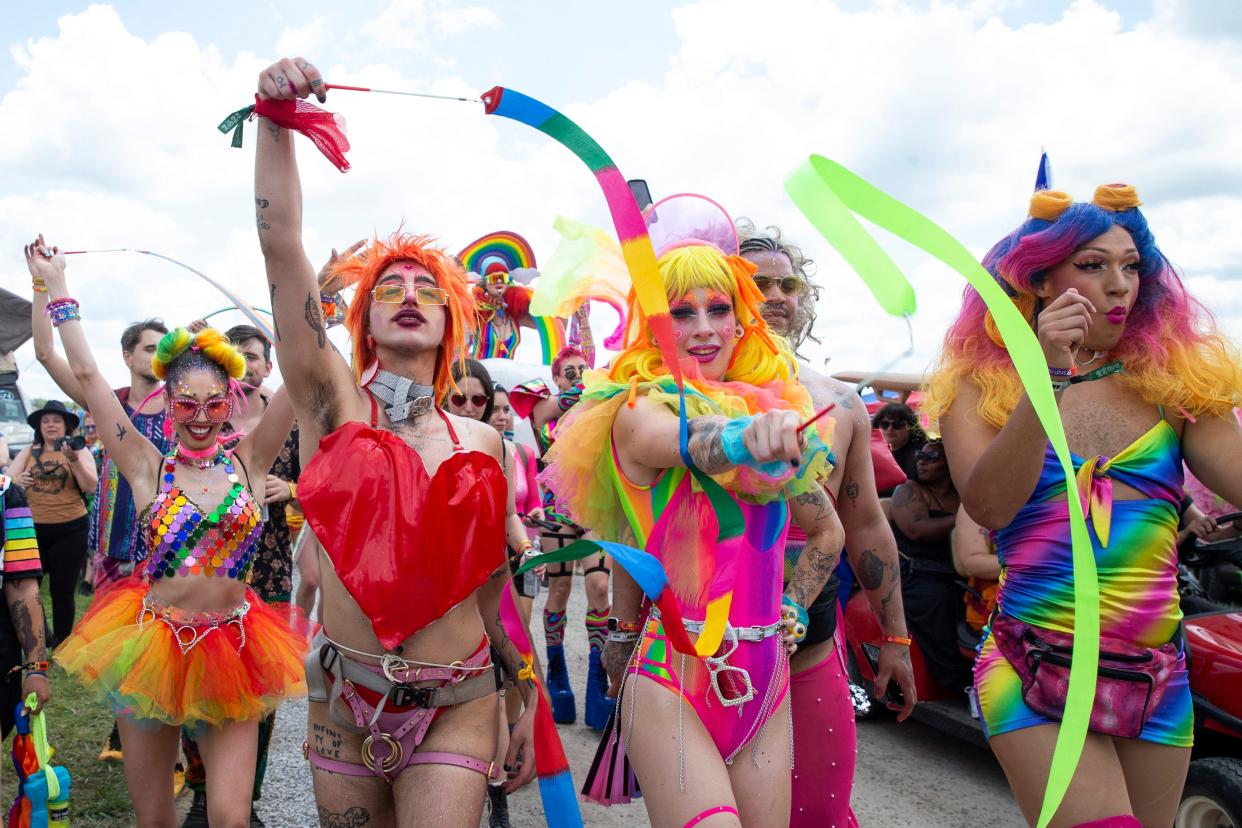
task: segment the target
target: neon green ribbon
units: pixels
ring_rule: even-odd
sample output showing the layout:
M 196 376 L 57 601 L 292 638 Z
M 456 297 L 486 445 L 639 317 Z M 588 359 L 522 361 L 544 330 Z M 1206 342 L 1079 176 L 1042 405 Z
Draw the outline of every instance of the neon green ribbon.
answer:
M 977 291 L 989 309 L 1033 407 L 1050 440 L 1071 492 L 1077 491 L 1074 471 L 1063 425 L 1049 379 L 1048 366 L 1033 330 L 1003 290 L 965 247 L 935 223 L 826 157 L 813 155 L 785 179 L 785 189 L 803 214 L 858 272 L 887 312 L 897 315 L 914 311 L 914 290 L 893 261 L 855 218 L 856 214 L 917 247 L 958 272 Z M 1097 572 L 1080 496 L 1068 496 L 1073 561 L 1075 630 L 1069 687 L 1037 828 L 1045 828 L 1061 803 L 1078 764 L 1088 727 L 1094 700 L 1099 648 L 1099 596 Z

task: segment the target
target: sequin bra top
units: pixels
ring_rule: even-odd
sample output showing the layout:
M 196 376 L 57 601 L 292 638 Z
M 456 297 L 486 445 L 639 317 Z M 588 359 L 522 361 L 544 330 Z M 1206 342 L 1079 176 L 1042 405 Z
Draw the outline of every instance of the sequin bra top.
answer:
M 227 577 L 242 581 L 247 578 L 253 555 L 263 526 L 258 504 L 236 474 L 232 458 L 222 451 L 215 462 L 224 466 L 231 488 L 220 504 L 207 514 L 175 482 L 177 461 L 173 453 L 165 457 L 159 492 L 143 512 L 141 518 L 149 554 L 146 572 L 153 579 L 195 575 Z

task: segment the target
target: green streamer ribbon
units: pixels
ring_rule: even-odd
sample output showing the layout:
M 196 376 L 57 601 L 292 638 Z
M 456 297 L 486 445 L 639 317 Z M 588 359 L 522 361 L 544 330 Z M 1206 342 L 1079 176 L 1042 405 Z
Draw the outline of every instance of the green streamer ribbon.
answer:
M 855 214 L 921 249 L 959 273 L 979 293 L 991 313 L 1019 377 L 1060 462 L 1070 493 L 1078 491 L 1067 440 L 1049 377 L 1048 366 L 1033 330 L 1004 291 L 966 248 L 941 227 L 838 164 L 814 154 L 786 178 L 784 186 L 798 208 L 856 270 L 888 312 L 895 314 L 914 311 L 914 291 L 895 263 L 855 218 Z M 1065 708 L 1055 747 L 1037 828 L 1046 827 L 1063 799 L 1081 756 L 1094 700 L 1099 648 L 1099 596 L 1097 572 L 1080 495 L 1068 497 L 1073 565 L 1075 630 L 1070 678 Z
M 253 104 L 228 115 L 218 126 L 220 132 L 226 134 L 232 131 L 231 147 L 240 149 L 243 145 L 243 129 L 245 121 L 250 118 L 255 108 Z

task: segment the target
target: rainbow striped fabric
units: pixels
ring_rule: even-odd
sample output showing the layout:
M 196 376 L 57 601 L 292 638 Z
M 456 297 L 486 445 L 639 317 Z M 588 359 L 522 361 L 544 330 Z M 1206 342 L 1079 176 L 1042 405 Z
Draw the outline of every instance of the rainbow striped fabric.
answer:
M 2 566 L 4 574 L 11 576 L 24 573 L 41 571 L 41 563 L 32 514 L 20 489 L 7 477 L 0 475 L 0 497 L 3 503 L 2 537 L 3 551 Z

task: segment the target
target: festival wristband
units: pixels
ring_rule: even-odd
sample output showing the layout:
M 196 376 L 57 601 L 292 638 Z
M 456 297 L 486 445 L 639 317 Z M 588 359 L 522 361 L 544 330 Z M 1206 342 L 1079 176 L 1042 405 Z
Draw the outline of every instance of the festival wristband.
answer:
M 641 633 L 637 632 L 609 632 L 606 636 L 606 642 L 615 643 L 633 643 L 637 641 L 641 638 Z
M 912 645 L 912 639 L 908 637 L 886 635 L 883 638 L 883 642 L 893 644 L 909 647 Z
M 1058 368 L 1050 366 L 1048 369 L 1051 376 L 1062 378 L 1067 378 L 1073 376 L 1074 372 L 1073 368 Z
M 643 621 L 626 621 L 616 617 L 609 617 L 607 621 L 607 628 L 609 632 L 633 633 L 637 633 L 641 631 L 643 627 Z
M 50 662 L 46 661 L 33 661 L 18 665 L 10 670 L 10 674 L 24 671 L 30 673 L 46 675 L 46 673 L 50 668 Z
M 289 490 L 291 500 L 297 500 L 297 484 L 289 480 L 287 483 Z
M 750 467 L 770 477 L 780 477 L 789 471 L 789 464 L 783 461 L 774 461 L 763 463 L 757 462 L 744 442 L 743 436 L 745 431 L 754 419 L 755 415 L 730 420 L 721 431 L 720 438 L 724 452 L 729 461 L 735 465 Z
M 782 619 L 787 623 L 794 638 L 795 642 L 800 642 L 805 638 L 809 624 L 809 616 L 805 608 L 786 595 L 782 597 Z
M 70 298 L 64 298 L 49 302 L 45 309 L 45 313 L 50 317 L 53 327 L 58 327 L 65 322 L 75 320 L 80 321 L 80 306 L 77 300 Z
M 341 324 L 338 315 L 338 310 L 340 299 L 339 294 L 331 294 L 321 293 L 321 308 L 325 326 L 329 328 Z

